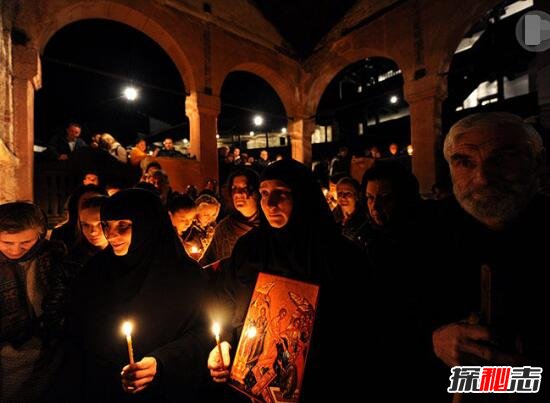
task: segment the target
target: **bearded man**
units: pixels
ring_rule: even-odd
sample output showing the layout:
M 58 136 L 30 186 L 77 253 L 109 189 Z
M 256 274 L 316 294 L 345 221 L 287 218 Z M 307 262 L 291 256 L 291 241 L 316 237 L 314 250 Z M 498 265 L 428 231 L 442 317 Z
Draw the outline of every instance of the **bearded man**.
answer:
M 533 127 L 525 123 L 517 116 L 508 113 L 492 112 L 471 115 L 457 122 L 450 130 L 444 142 L 444 156 L 449 164 L 454 193 L 462 211 L 447 224 L 452 228 L 450 242 L 451 252 L 438 277 L 440 293 L 438 300 L 440 313 L 447 323 L 433 331 L 433 345 L 436 356 L 449 367 L 464 365 L 487 366 L 529 366 L 544 367 L 548 362 L 548 334 L 544 331 L 550 292 L 544 277 L 549 265 L 547 252 L 550 238 L 544 235 L 550 228 L 550 199 L 539 193 L 539 177 L 546 164 L 546 158 L 541 137 Z M 541 398 L 544 391 L 544 381 L 538 394 L 518 394 L 519 401 Z

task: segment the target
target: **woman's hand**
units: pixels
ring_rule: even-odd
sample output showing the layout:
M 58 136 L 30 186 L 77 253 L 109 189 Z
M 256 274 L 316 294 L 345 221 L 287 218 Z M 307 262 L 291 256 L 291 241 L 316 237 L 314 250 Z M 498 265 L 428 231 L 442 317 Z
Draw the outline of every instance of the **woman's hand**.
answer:
M 153 357 L 144 357 L 142 360 L 133 364 L 126 365 L 122 370 L 121 374 L 123 390 L 127 393 L 135 394 L 140 392 L 149 386 L 153 380 L 157 372 L 157 360 Z
M 230 354 L 229 352 L 231 347 L 229 343 L 225 341 L 220 344 L 221 348 L 223 357 L 223 366 L 220 356 L 219 350 L 217 346 L 210 352 L 208 359 L 207 365 L 210 371 L 211 376 L 214 382 L 222 383 L 227 381 L 229 377 L 230 358 Z

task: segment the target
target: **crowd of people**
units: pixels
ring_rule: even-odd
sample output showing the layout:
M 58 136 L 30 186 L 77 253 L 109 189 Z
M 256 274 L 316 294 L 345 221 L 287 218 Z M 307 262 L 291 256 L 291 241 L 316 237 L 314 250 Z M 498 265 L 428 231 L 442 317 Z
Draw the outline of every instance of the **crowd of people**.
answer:
M 266 151 L 259 164 L 245 163 L 241 153 L 222 149 L 219 155 L 225 177 L 222 190 L 211 180 L 201 191 L 190 185 L 185 193 L 174 192 L 160 163 L 146 165 L 140 182 L 128 189 L 106 189 L 89 173 L 69 198 L 67 222 L 48 232 L 45 214 L 31 202 L 17 201 L 0 205 L 0 402 L 55 401 L 111 402 L 250 401 L 226 385 L 258 273 L 272 274 L 320 285 L 320 296 L 308 351 L 304 377 L 300 385 L 300 402 L 357 400 L 358 392 L 387 395 L 396 401 L 409 401 L 413 393 L 424 402 L 451 402 L 453 397 L 448 393 L 450 370 L 454 366 L 545 367 L 549 357 L 544 328 L 544 312 L 549 303 L 544 271 L 547 263 L 540 256 L 547 242 L 543 231 L 550 223 L 550 200 L 540 190 L 540 176 L 547 164 L 541 135 L 515 115 L 495 112 L 468 116 L 455 124 L 446 136 L 443 153 L 449 165 L 454 197 L 422 199 L 416 177 L 400 159 L 376 159 L 359 181 L 350 176 L 344 148 L 331 166 L 335 198 L 330 200 L 312 170 L 291 158 L 270 162 Z M 129 362 L 126 341 L 118 330 L 125 320 L 133 321 L 135 362 Z M 213 316 L 225 318 L 220 347 L 215 347 L 210 329 Z M 516 401 L 546 401 L 544 380 L 538 393 L 515 394 Z M 76 135 L 73 146 L 57 149 L 60 160 L 79 144 Z M 293 319 L 282 313 L 265 321 L 287 323 Z
M 138 167 L 147 156 L 159 157 L 182 158 L 193 158 L 188 153 L 186 149 L 182 151 L 176 149 L 173 139 L 169 137 L 165 138 L 162 143 L 162 148 L 155 145 L 148 146 L 146 138 L 142 136 L 138 136 L 133 147 L 124 147 L 111 133 L 95 133 L 91 135 L 90 143 L 88 144 L 81 138 L 82 128 L 80 124 L 76 122 L 69 122 L 66 126 L 64 132 L 55 134 L 49 141 L 46 149 L 46 153 L 50 159 L 67 160 L 76 151 L 83 148 L 89 147 L 96 150 L 106 152 L 116 160 L 124 164 L 129 163 Z

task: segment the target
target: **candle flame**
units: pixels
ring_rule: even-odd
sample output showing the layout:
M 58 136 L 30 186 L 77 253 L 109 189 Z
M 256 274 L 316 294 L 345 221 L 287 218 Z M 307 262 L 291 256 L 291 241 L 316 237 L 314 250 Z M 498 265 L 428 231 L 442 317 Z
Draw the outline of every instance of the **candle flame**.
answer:
M 220 324 L 218 322 L 214 322 L 212 326 L 212 331 L 214 334 L 216 338 L 218 338 L 220 334 L 221 328 Z
M 122 332 L 127 336 L 131 336 L 132 330 L 133 330 L 133 326 L 131 322 L 127 321 L 123 323 L 122 328 Z
M 197 246 L 193 245 L 191 248 L 191 253 L 194 253 L 195 254 L 199 252 L 199 250 Z
M 257 332 L 257 331 L 256 327 L 252 326 L 247 330 L 247 336 L 248 338 L 252 338 L 256 336 Z

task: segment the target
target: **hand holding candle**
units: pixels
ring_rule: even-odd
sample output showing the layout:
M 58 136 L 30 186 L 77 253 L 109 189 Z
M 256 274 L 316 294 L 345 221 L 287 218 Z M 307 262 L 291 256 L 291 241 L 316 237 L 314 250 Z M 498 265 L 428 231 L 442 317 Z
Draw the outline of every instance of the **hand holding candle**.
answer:
M 215 336 L 216 341 L 222 367 L 223 368 L 225 368 L 222 351 L 220 343 L 220 334 L 221 328 L 219 323 L 218 322 L 214 322 L 212 328 L 212 330 Z
M 134 359 L 132 341 L 131 335 L 133 328 L 133 326 L 131 322 L 127 321 L 123 323 L 122 330 L 123 332 L 126 336 L 127 345 L 129 358 L 129 362 L 130 364 L 134 364 Z

